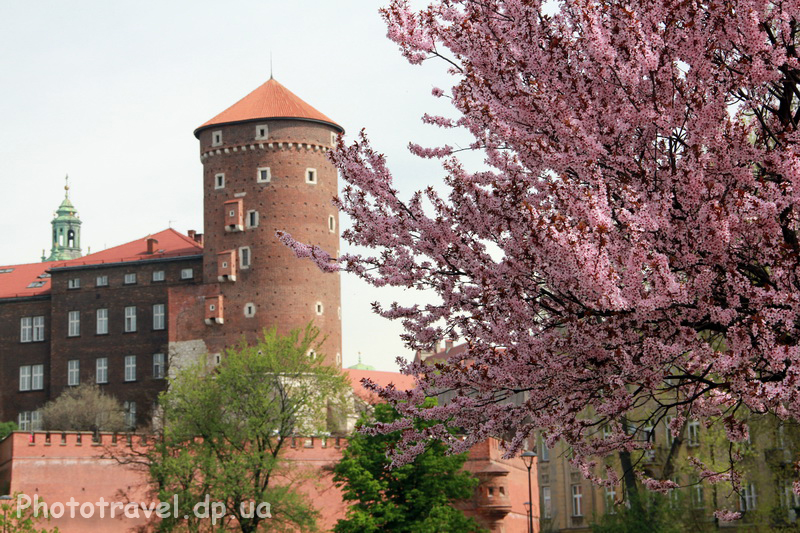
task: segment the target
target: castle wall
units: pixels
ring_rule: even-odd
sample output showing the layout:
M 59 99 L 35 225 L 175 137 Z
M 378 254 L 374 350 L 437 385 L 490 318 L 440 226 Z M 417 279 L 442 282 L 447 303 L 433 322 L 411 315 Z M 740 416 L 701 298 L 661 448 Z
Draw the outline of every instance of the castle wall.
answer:
M 28 433 L 16 432 L 0 443 L 0 493 L 38 494 L 46 503 L 69 502 L 71 497 L 80 503 L 99 501 L 101 497 L 108 502 L 140 502 L 140 518 L 99 518 L 97 509 L 93 519 L 62 517 L 51 521 L 50 526 L 57 526 L 64 533 L 117 533 L 148 525 L 143 508 L 153 504 L 148 491 L 147 474 L 143 468 L 120 463 L 111 457 L 128 455 L 131 451 L 141 451 L 146 444 L 139 436 L 101 434 L 97 442 L 93 441 L 91 433 Z M 482 479 L 473 500 L 457 504 L 468 514 L 474 516 L 494 533 L 524 533 L 528 531 L 523 503 L 527 500 L 527 471 L 519 458 L 508 460 L 502 459 L 497 441 L 491 440 L 472 448 L 465 468 Z M 347 505 L 342 499 L 342 492 L 332 484 L 332 467 L 340 459 L 348 441 L 344 438 L 297 438 L 288 441 L 283 458 L 294 463 L 293 476 L 304 480 L 298 485 L 321 513 L 319 524 L 322 531 L 329 531 L 337 520 L 345 516 Z M 534 531 L 538 532 L 538 504 L 534 504 Z M 490 484 L 499 503 L 487 497 Z M 534 502 L 538 502 L 538 495 L 534 486 Z M 536 468 L 534 464 L 532 475 L 535 481 Z M 152 531 L 152 527 L 145 527 L 143 531 Z M 504 496 L 498 490 L 503 486 Z

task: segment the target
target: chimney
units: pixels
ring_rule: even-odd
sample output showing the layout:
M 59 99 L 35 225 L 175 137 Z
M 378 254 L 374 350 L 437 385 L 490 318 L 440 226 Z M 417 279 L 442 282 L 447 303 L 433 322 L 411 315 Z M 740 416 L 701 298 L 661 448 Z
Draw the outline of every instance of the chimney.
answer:
M 201 233 L 197 233 L 196 230 L 188 230 L 188 237 L 201 245 L 203 245 L 204 240 L 203 238 L 203 234 Z
M 151 237 L 147 238 L 147 254 L 152 254 L 155 252 L 157 243 L 159 242 L 154 238 Z

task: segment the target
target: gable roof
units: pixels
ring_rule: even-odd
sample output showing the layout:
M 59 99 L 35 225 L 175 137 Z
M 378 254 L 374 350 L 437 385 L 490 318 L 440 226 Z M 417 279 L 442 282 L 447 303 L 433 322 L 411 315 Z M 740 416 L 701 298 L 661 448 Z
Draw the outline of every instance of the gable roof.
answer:
M 203 247 L 196 241 L 170 228 L 118 246 L 71 260 L 43 262 L 19 265 L 0 266 L 0 298 L 32 297 L 49 294 L 51 286 L 48 274 L 50 270 L 56 269 L 118 263 L 196 255 L 202 253 Z M 147 241 L 150 237 L 157 241 L 155 253 L 147 254 Z
M 199 132 L 209 127 L 263 119 L 290 118 L 324 123 L 333 127 L 340 132 L 344 131 L 342 127 L 307 103 L 274 79 L 270 79 L 234 104 L 196 129 L 193 134 L 199 138 Z

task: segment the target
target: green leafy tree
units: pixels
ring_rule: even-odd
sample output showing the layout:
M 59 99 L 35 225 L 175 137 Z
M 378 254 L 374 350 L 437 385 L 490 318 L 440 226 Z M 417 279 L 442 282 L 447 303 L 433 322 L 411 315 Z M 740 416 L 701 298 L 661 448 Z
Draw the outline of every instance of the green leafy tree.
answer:
M 7 422 L 0 422 L 0 442 L 4 439 L 14 431 L 16 431 L 18 428 L 17 424 L 11 421 Z
M 146 454 L 145 460 L 162 502 L 171 502 L 178 496 L 179 513 L 159 521 L 160 531 L 239 531 L 246 533 L 261 531 L 315 531 L 317 513 L 304 495 L 295 488 L 301 477 L 297 467 L 284 460 L 282 454 L 293 435 L 314 435 L 325 431 L 330 406 L 343 405 L 349 385 L 339 370 L 325 364 L 322 357 L 309 358 L 310 349 L 319 352 L 318 329 L 310 325 L 303 330 L 295 330 L 283 337 L 274 330 L 266 331 L 255 345 L 242 344 L 226 352 L 219 365 L 210 368 L 204 361 L 180 370 L 160 398 L 163 413 L 163 431 Z M 214 522 L 211 517 L 195 516 L 192 510 L 207 498 L 221 507 L 216 510 L 226 514 Z M 270 503 L 269 515 L 257 512 L 259 503 Z
M 397 444 L 401 438 L 400 431 L 383 435 L 356 434 L 352 437 L 342 459 L 334 468 L 334 482 L 343 489 L 345 500 L 351 502 L 346 518 L 339 520 L 334 529 L 335 533 L 367 533 L 389 531 L 397 533 L 435 533 L 445 531 L 472 532 L 484 531 L 474 519 L 466 517 L 462 512 L 452 506 L 453 501 L 472 497 L 479 480 L 462 470 L 467 454 L 447 455 L 446 446 L 439 441 L 432 441 L 426 444 L 424 452 L 417 456 L 414 462 L 390 469 L 390 460 L 386 457 L 387 449 Z M 385 424 L 400 417 L 394 408 L 385 404 L 377 404 L 374 410 L 374 421 Z M 433 422 L 418 422 L 417 425 L 431 425 Z
M 0 530 L 4 533 L 59 533 L 59 528 L 54 528 L 50 529 L 46 527 L 42 527 L 41 522 L 50 520 L 48 516 L 36 515 L 32 506 L 17 506 L 19 493 L 15 493 L 10 500 L 0 502 Z

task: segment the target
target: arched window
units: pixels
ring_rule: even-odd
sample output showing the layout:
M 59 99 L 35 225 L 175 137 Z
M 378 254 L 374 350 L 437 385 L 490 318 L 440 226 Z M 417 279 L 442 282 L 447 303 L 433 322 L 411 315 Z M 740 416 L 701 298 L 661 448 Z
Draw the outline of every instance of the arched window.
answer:
M 75 245 L 75 234 L 73 230 L 69 230 L 68 233 L 67 242 L 67 246 L 70 247 L 74 247 Z

